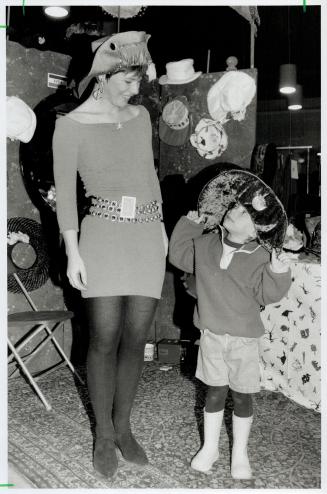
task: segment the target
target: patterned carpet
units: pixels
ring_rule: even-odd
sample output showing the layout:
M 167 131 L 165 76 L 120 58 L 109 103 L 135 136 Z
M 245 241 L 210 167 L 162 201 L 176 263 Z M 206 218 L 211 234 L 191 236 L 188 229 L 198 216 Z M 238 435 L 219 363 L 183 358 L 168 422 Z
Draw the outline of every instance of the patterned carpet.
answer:
M 111 482 L 97 476 L 92 467 L 92 449 L 91 416 L 86 389 L 76 385 L 68 368 L 60 368 L 39 383 L 52 404 L 54 411 L 46 412 L 42 404 L 22 378 L 11 381 L 9 386 L 8 407 L 9 460 L 37 488 L 215 488 L 223 489 L 236 488 L 258 489 L 263 488 L 320 488 L 320 414 L 300 406 L 278 393 L 263 391 L 255 397 L 255 418 L 249 442 L 249 451 L 254 477 L 252 481 L 234 481 L 230 476 L 230 448 L 229 443 L 232 408 L 229 400 L 226 409 L 226 427 L 222 429 L 219 463 L 210 474 L 202 474 L 191 470 L 188 463 L 199 447 L 204 391 L 203 385 L 192 376 L 192 371 L 175 366 L 167 372 L 162 371 L 158 362 L 148 362 L 145 366 L 137 396 L 132 418 L 135 434 L 145 448 L 151 464 L 145 468 L 136 467 L 119 458 L 119 470 Z

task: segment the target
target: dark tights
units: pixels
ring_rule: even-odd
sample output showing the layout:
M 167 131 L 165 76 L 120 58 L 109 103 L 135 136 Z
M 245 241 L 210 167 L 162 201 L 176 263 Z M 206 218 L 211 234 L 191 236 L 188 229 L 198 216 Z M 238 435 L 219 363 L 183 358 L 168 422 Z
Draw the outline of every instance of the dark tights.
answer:
M 144 348 L 155 312 L 158 300 L 150 297 L 134 296 L 117 296 L 113 297 L 100 297 L 84 299 L 90 338 L 87 360 L 87 376 L 89 393 L 96 420 L 96 437 L 112 438 L 114 433 L 122 433 L 128 431 L 130 427 L 130 415 L 144 361 Z
M 225 407 L 225 402 L 229 386 L 208 386 L 205 408 L 206 412 L 211 413 L 217 412 L 223 410 Z M 253 415 L 253 411 L 252 400 L 251 394 L 240 393 L 232 390 L 232 394 L 234 406 L 234 412 L 236 416 L 243 417 L 249 417 Z

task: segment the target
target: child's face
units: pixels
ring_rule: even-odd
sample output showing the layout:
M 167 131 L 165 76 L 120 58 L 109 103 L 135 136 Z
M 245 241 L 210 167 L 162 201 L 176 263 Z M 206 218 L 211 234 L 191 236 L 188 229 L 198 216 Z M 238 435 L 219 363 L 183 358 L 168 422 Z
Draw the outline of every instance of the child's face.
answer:
M 245 242 L 250 240 L 256 238 L 256 231 L 253 223 L 251 217 L 247 211 L 242 205 L 237 203 L 234 207 L 227 211 L 223 221 L 223 225 L 231 236 L 237 237 L 237 239 Z

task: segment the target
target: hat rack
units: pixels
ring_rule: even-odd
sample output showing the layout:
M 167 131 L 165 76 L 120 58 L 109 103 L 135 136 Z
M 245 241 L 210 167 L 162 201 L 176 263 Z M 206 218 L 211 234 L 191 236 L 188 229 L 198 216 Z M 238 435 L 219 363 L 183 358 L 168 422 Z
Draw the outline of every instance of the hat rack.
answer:
M 300 146 L 284 146 L 276 147 L 276 151 L 281 150 L 281 151 L 286 150 L 290 150 L 288 151 L 295 150 L 307 150 L 306 165 L 306 191 L 308 195 L 309 193 L 309 177 L 310 157 L 310 152 L 313 147 L 312 145 L 304 145 Z

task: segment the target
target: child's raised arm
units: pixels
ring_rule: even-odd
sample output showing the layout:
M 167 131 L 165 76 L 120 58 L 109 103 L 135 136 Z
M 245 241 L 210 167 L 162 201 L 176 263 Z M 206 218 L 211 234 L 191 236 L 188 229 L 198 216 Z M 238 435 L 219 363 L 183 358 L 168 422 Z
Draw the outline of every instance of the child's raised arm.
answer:
M 189 211 L 187 216 L 182 216 L 174 228 L 170 241 L 169 248 L 169 261 L 178 268 L 188 273 L 194 273 L 194 239 L 201 236 L 203 231 L 202 217 L 199 217 L 197 211 Z

